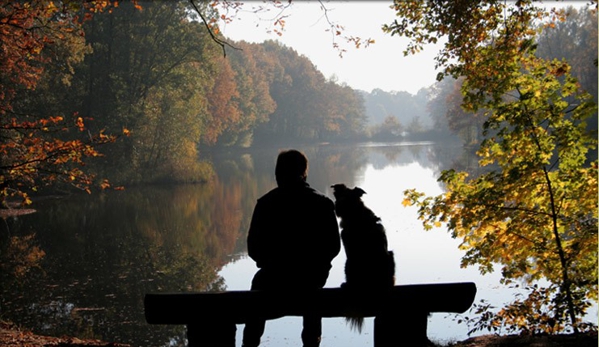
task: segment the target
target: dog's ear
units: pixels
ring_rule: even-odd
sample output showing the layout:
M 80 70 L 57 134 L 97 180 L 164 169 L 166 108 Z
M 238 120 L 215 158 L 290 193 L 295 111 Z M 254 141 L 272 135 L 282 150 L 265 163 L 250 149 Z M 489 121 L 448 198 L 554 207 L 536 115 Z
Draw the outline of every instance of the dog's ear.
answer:
M 359 198 L 363 195 L 367 193 L 362 189 L 359 187 L 355 187 L 353 190 L 355 195 Z

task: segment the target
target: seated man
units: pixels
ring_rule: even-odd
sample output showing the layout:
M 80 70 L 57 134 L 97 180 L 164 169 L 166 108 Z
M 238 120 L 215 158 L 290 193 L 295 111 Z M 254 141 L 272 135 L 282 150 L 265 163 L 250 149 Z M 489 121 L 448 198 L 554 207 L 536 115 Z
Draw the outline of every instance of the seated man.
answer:
M 296 150 L 288 150 L 280 153 L 277 159 L 275 175 L 278 186 L 257 200 L 247 238 L 248 253 L 259 269 L 252 281 L 251 290 L 294 289 L 318 289 L 323 287 L 326 282 L 332 261 L 340 251 L 340 239 L 333 201 L 307 184 L 308 160 L 304 154 Z M 321 339 L 321 317 L 311 315 L 303 317 L 302 341 L 304 347 L 318 347 Z M 253 347 L 258 346 L 265 327 L 265 320 L 257 319 L 246 324 L 243 336 L 243 347 Z

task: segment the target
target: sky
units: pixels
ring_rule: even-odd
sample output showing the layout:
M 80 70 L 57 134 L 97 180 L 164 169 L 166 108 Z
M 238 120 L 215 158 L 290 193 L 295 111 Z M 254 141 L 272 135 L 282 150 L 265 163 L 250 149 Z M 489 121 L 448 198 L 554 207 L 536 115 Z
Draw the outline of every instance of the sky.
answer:
M 407 45 L 406 39 L 384 33 L 381 28 L 383 24 L 390 23 L 395 19 L 395 13 L 390 7 L 393 1 L 335 1 L 323 2 L 327 9 L 326 13 L 330 21 L 344 26 L 344 35 L 375 39 L 375 43 L 366 47 L 356 48 L 339 37 L 334 38 L 331 32 L 326 30 L 330 28 L 319 1 L 293 1 L 285 13 L 285 29 L 280 37 L 273 32 L 272 19 L 276 14 L 274 10 L 258 15 L 249 12 L 240 12 L 232 22 L 220 25 L 223 34 L 234 41 L 261 42 L 268 40 L 277 40 L 310 59 L 319 71 L 328 79 L 333 77 L 341 84 L 346 84 L 353 88 L 369 92 L 377 88 L 388 92 L 397 91 L 405 91 L 415 95 L 421 88 L 429 87 L 435 83 L 438 71 L 434 66 L 434 59 L 441 46 L 427 46 L 423 51 L 411 56 L 404 56 L 403 51 Z M 344 46 L 347 51 L 340 58 L 338 50 L 333 47 L 334 42 Z M 254 2 L 256 6 L 263 2 Z
M 273 19 L 279 12 L 271 8 L 271 12 L 264 12 L 258 15 L 250 11 L 252 7 L 264 5 L 264 1 L 245 1 L 246 11 L 238 13 L 232 22 L 220 25 L 223 35 L 235 41 L 262 42 L 266 40 L 277 40 L 294 49 L 300 54 L 308 57 L 327 79 L 334 76 L 340 84 L 344 83 L 353 88 L 369 92 L 377 88 L 388 92 L 397 91 L 405 91 L 415 95 L 421 88 L 429 87 L 434 84 L 439 70 L 435 70 L 434 58 L 441 48 L 442 44 L 426 46 L 424 50 L 414 55 L 404 56 L 403 52 L 408 43 L 407 39 L 384 33 L 381 28 L 383 24 L 390 24 L 395 18 L 395 13 L 390 7 L 393 1 L 323 1 L 329 21 L 344 26 L 344 35 L 375 39 L 375 43 L 365 48 L 356 49 L 339 37 L 334 39 L 332 34 L 320 2 L 316 1 L 293 0 L 283 14 L 286 23 L 284 33 L 280 36 L 273 32 Z M 543 4 L 549 7 L 582 6 L 589 1 L 570 1 L 559 2 L 546 0 Z M 348 49 L 340 58 L 338 50 L 333 47 L 334 41 Z M 281 2 L 287 4 L 287 0 Z

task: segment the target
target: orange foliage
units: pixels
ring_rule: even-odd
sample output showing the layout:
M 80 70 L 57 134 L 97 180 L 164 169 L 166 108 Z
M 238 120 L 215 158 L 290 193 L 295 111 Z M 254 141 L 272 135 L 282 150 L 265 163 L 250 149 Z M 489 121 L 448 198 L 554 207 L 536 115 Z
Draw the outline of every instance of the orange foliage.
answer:
M 39 268 L 39 264 L 45 256 L 45 252 L 37 245 L 35 243 L 35 233 L 24 237 L 15 236 L 11 236 L 8 241 L 7 249 L 5 250 L 4 261 L 0 265 L 0 269 L 18 278 L 23 278 L 32 268 Z
M 214 144 L 217 140 L 219 135 L 239 122 L 241 115 L 236 99 L 239 95 L 235 78 L 235 73 L 227 60 L 223 59 L 220 71 L 217 74 L 214 85 L 207 97 L 210 102 L 210 108 L 211 119 L 209 123 L 205 134 L 204 141 L 209 144 Z
M 34 190 L 39 183 L 51 184 L 61 179 L 88 191 L 93 176 L 84 173 L 81 169 L 84 157 L 92 157 L 100 155 L 95 148 L 96 145 L 114 141 L 114 137 L 105 135 L 101 133 L 97 135 L 85 134 L 85 140 L 71 138 L 63 141 L 70 128 L 76 128 L 81 132 L 85 131 L 84 119 L 77 116 L 73 125 L 64 125 L 64 116 L 52 115 L 33 116 L 15 112 L 13 103 L 20 90 L 31 90 L 35 89 L 47 65 L 51 63 L 62 63 L 54 61 L 52 46 L 61 41 L 76 37 L 82 38 L 84 34 L 81 26 L 82 22 L 94 13 L 101 12 L 119 4 L 109 1 L 85 1 L 66 0 L 61 2 L 43 1 L 13 1 L 0 3 L 0 97 L 0 135 L 3 139 L 0 145 L 0 203 L 10 196 L 22 196 L 24 204 L 29 202 L 25 190 Z
M 101 155 L 95 147 L 101 144 L 112 142 L 117 138 L 100 133 L 94 136 L 90 135 L 88 140 L 84 141 L 79 139 L 67 140 L 44 136 L 49 133 L 66 132 L 70 129 L 64 125 L 61 117 L 51 117 L 43 120 L 18 122 L 14 117 L 9 123 L 0 125 L 0 132 L 10 141 L 0 144 L 0 155 L 3 159 L 0 167 L 1 179 L 6 186 L 2 192 L 2 199 L 12 195 L 27 196 L 21 191 L 26 187 L 34 187 L 42 181 L 46 184 L 51 184 L 61 180 L 69 182 L 74 186 L 89 192 L 89 186 L 92 182 L 93 176 L 85 173 L 80 169 L 84 164 L 84 157 L 96 157 Z M 79 116 L 72 127 L 82 130 L 82 120 Z

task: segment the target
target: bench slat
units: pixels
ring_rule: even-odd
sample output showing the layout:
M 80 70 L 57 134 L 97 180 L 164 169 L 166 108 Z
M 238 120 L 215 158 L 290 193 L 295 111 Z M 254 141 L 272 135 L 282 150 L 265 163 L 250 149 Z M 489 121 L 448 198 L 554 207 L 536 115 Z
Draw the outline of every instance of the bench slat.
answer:
M 302 316 L 306 313 L 317 314 L 323 317 L 343 317 L 357 312 L 366 317 L 376 316 L 381 312 L 395 312 L 399 315 L 415 312 L 443 312 L 464 313 L 472 304 L 476 294 L 476 285 L 471 282 L 460 283 L 421 284 L 396 286 L 387 294 L 376 293 L 372 294 L 364 293 L 357 294 L 340 288 L 325 288 L 314 291 L 296 291 L 292 290 L 280 291 L 232 291 L 213 293 L 154 293 L 146 294 L 144 301 L 146 321 L 151 324 L 187 324 L 214 321 L 224 321 L 237 324 L 245 323 L 248 318 L 260 313 L 266 320 L 286 316 Z

